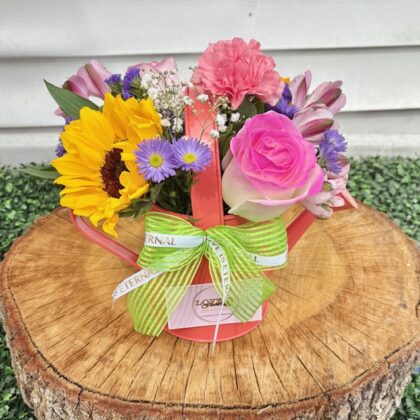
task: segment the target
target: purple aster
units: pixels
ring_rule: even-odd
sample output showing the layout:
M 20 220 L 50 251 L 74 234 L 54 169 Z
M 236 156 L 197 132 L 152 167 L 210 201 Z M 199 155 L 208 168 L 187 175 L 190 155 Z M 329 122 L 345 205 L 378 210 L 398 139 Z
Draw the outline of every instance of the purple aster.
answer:
M 155 183 L 158 183 L 171 176 L 175 175 L 176 166 L 173 154 L 173 148 L 169 141 L 159 138 L 147 140 L 139 144 L 138 148 L 135 152 L 136 156 L 136 160 L 139 171 L 146 179 Z
M 122 90 L 122 95 L 123 99 L 128 99 L 133 96 L 131 92 L 132 85 L 131 87 L 131 85 L 134 79 L 140 77 L 140 70 L 137 68 L 129 68 L 124 76 Z
M 282 114 L 286 116 L 291 120 L 298 109 L 297 107 L 291 103 L 292 99 L 292 95 L 290 90 L 288 84 L 286 84 L 281 97 L 275 106 L 271 106 L 266 103 L 266 110 L 273 110 L 278 113 Z
M 343 136 L 335 129 L 330 129 L 332 130 L 327 130 L 324 134 L 324 138 L 321 142 L 319 146 L 319 153 L 320 165 L 324 167 L 329 171 L 338 174 L 341 172 L 342 167 L 340 159 L 340 153 L 345 152 L 347 148 L 347 144 Z
M 208 145 L 195 138 L 181 138 L 173 144 L 174 154 L 175 160 L 178 168 L 180 168 L 185 171 L 191 170 L 194 172 L 200 172 L 212 161 L 212 153 Z

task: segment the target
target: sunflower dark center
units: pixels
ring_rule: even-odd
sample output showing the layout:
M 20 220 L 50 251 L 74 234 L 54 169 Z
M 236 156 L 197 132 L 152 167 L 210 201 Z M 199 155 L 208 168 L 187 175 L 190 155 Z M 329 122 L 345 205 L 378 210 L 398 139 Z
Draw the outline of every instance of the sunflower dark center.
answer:
M 100 170 L 101 175 L 103 184 L 103 189 L 110 197 L 119 198 L 121 195 L 119 190 L 123 188 L 119 180 L 119 177 L 122 171 L 126 170 L 126 167 L 124 163 L 121 159 L 121 149 L 113 149 L 106 154 L 104 163 Z

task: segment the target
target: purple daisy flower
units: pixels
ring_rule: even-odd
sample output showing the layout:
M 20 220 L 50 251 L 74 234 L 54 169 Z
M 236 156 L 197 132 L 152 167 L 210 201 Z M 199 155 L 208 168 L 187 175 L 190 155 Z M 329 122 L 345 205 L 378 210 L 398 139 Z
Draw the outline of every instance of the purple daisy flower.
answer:
M 137 68 L 130 68 L 132 69 L 128 69 L 124 77 L 123 82 L 122 91 L 122 95 L 123 99 L 128 99 L 133 96 L 131 92 L 131 84 L 134 79 L 140 77 L 140 70 Z
M 146 179 L 155 183 L 158 183 L 171 176 L 175 175 L 176 166 L 174 158 L 172 145 L 166 140 L 159 138 L 147 140 L 139 144 L 138 148 L 135 152 L 136 156 L 136 160 L 139 171 Z
M 200 172 L 212 161 L 212 153 L 210 149 L 206 144 L 195 138 L 181 138 L 173 144 L 174 154 L 175 160 L 178 168 L 180 168 L 185 171 L 191 170 L 194 172 Z
M 291 103 L 292 99 L 292 95 L 290 90 L 288 84 L 286 84 L 281 97 L 275 106 L 266 105 L 266 110 L 273 110 L 278 113 L 282 114 L 286 116 L 291 120 L 298 109 L 297 107 Z
M 342 166 L 340 159 L 340 153 L 345 152 L 347 148 L 347 144 L 343 136 L 336 130 L 332 129 L 333 130 L 327 130 L 324 134 L 324 138 L 321 142 L 319 146 L 319 153 L 320 165 L 324 167 L 329 171 L 333 173 L 338 174 L 341 172 Z

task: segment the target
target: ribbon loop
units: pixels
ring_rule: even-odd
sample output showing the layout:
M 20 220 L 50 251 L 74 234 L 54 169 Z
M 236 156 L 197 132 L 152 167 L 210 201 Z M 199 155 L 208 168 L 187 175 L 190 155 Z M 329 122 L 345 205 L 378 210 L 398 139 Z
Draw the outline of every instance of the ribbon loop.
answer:
M 128 308 L 133 320 L 135 329 L 143 334 L 152 335 L 159 335 L 192 282 L 204 255 L 208 260 L 212 281 L 224 304 L 228 306 L 237 318 L 244 322 L 248 321 L 260 306 L 273 292 L 276 287 L 263 272 L 284 266 L 287 260 L 287 242 L 286 229 L 282 219 L 277 218 L 269 222 L 257 223 L 249 223 L 235 227 L 222 225 L 213 227 L 205 231 L 194 226 L 189 222 L 176 216 L 154 212 L 145 215 L 145 245 L 140 254 L 138 261 L 144 270 L 131 276 L 119 285 L 113 295 L 115 300 L 128 292 Z
M 162 213 L 154 212 L 149 212 L 145 218 L 145 245 L 139 257 L 138 262 L 140 266 L 161 271 L 168 271 L 177 270 L 189 264 L 190 261 L 202 255 L 203 251 L 197 244 L 197 240 L 204 242 L 205 234 L 203 230 L 195 227 L 189 222 L 178 217 Z M 176 238 L 180 237 L 184 238 L 183 242 L 181 246 L 175 244 Z

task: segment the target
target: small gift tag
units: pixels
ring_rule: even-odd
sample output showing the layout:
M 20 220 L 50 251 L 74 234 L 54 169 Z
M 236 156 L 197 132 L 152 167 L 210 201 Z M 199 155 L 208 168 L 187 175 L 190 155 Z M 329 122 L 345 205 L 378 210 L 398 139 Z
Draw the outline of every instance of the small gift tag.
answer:
M 216 324 L 219 316 L 222 300 L 214 287 L 211 283 L 191 285 L 170 319 L 169 318 L 168 326 L 170 330 L 176 329 L 196 327 L 207 326 Z M 220 320 L 220 324 L 231 324 L 240 322 L 226 305 L 222 311 Z M 262 317 L 261 305 L 254 315 L 249 321 L 260 321 Z

